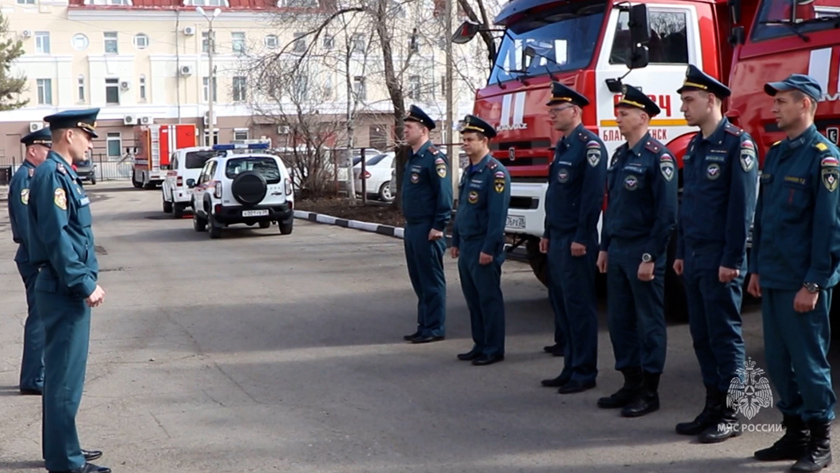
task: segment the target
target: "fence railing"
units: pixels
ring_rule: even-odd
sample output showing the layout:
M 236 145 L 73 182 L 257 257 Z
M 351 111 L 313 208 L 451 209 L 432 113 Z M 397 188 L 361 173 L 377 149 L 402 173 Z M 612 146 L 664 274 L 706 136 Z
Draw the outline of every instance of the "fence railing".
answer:
M 94 166 L 94 174 L 97 181 L 119 180 L 131 180 L 132 168 L 133 163 L 129 160 L 122 162 L 115 161 L 103 154 L 93 155 L 92 162 Z M 15 164 L 4 166 L 0 166 L 0 185 L 8 185 L 13 175 L 22 164 L 16 162 Z

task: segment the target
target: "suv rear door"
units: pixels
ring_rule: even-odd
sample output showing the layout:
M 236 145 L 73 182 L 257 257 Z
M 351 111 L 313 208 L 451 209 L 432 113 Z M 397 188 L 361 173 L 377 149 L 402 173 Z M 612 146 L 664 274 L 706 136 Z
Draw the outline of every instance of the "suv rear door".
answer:
M 286 202 L 285 187 L 288 175 L 285 168 L 277 157 L 270 155 L 243 154 L 228 157 L 225 161 L 223 171 L 226 182 L 231 182 L 241 173 L 250 171 L 259 174 L 265 180 L 267 189 L 265 196 L 259 205 L 278 205 Z M 228 185 L 223 189 L 225 202 L 237 203 L 232 191 L 232 185 Z

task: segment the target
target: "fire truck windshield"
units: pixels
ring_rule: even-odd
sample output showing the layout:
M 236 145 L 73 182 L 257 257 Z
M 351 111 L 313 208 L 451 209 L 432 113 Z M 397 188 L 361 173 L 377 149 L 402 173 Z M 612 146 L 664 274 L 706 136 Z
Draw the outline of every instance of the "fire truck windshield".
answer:
M 490 84 L 512 80 L 525 76 L 531 77 L 551 73 L 577 70 L 587 67 L 591 62 L 607 8 L 605 3 L 596 4 L 576 2 L 564 3 L 560 6 L 547 12 L 541 12 L 537 15 L 527 16 L 509 25 L 502 39 L 493 69 L 489 79 Z
M 761 2 L 758 20 L 752 34 L 752 40 L 757 41 L 796 34 L 803 34 L 821 30 L 836 29 L 840 26 L 840 0 L 765 0 Z

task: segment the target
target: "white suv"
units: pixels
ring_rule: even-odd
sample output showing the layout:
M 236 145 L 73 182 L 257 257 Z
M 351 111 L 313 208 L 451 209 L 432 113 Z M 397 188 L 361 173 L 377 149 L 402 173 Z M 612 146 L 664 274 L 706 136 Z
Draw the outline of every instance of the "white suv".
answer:
M 226 155 L 228 151 L 205 147 L 190 147 L 176 150 L 171 155 L 169 168 L 161 187 L 163 207 L 163 212 L 173 214 L 173 218 L 182 218 L 186 208 L 191 207 L 193 190 L 187 185 L 191 179 L 194 183 L 198 178 L 207 160 L 213 157 Z
M 292 186 L 288 171 L 279 157 L 267 154 L 232 154 L 225 156 L 219 156 L 208 159 L 201 172 L 197 183 L 187 182 L 193 189 L 192 203 L 194 228 L 198 233 L 209 229 L 210 238 L 219 238 L 223 228 L 232 224 L 243 223 L 249 225 L 259 224 L 259 228 L 268 228 L 272 222 L 277 222 L 281 234 L 288 234 L 292 232 L 294 219 L 293 204 L 294 200 Z

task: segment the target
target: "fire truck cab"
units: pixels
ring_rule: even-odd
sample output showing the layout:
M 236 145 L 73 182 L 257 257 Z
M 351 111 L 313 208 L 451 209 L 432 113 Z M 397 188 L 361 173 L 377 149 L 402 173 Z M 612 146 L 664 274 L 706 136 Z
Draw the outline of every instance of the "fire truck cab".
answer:
M 151 189 L 162 183 L 170 165 L 170 154 L 178 149 L 196 146 L 196 140 L 197 130 L 195 124 L 179 124 L 175 125 L 152 125 L 136 127 L 135 138 L 137 145 L 132 172 L 132 182 L 135 188 L 141 188 Z

